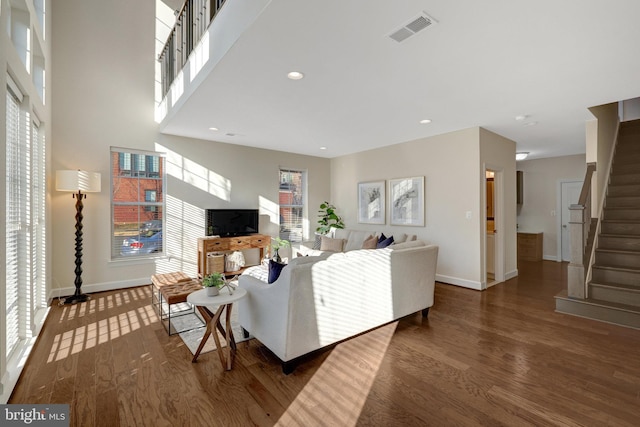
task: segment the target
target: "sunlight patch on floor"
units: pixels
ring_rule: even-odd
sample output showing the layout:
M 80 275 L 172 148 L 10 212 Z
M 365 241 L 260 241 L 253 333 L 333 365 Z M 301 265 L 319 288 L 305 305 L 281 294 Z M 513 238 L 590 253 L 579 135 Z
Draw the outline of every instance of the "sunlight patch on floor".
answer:
M 62 360 L 72 355 L 123 336 L 158 321 L 156 313 L 151 306 L 143 306 L 103 319 L 99 320 L 77 328 L 68 330 L 55 336 L 48 356 L 47 363 Z M 87 302 L 64 307 L 60 322 L 65 322 L 110 308 L 117 304 L 121 306 L 141 298 L 150 298 L 150 290 L 137 289 L 125 290 L 114 295 L 110 295 L 94 298 Z
M 397 321 L 338 345 L 332 351 L 278 421 L 277 425 L 328 425 L 355 426 L 377 375 L 397 326 Z

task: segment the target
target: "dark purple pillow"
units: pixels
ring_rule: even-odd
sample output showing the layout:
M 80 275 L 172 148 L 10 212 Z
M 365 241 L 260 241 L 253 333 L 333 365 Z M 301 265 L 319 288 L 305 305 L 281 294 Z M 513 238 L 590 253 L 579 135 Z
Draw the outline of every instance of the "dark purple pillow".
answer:
M 283 264 L 273 261 L 274 260 L 269 260 L 269 262 L 268 283 L 270 284 L 276 281 L 278 278 L 282 270 L 286 265 L 287 264 Z
M 378 243 L 380 243 L 387 239 L 387 237 L 383 234 L 385 233 L 381 233 L 380 237 L 378 239 Z
M 390 236 L 390 237 L 378 243 L 376 249 L 385 248 L 391 245 L 394 241 L 394 240 L 393 236 Z

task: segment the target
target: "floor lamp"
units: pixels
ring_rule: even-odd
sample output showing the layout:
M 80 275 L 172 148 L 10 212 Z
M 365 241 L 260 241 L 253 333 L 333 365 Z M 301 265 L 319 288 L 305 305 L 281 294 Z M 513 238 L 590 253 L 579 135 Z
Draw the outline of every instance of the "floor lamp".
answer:
M 89 300 L 90 296 L 82 293 L 81 289 L 82 283 L 82 245 L 83 241 L 82 222 L 83 217 L 82 213 L 83 205 L 83 200 L 86 196 L 87 192 L 101 192 L 101 177 L 100 173 L 77 170 L 60 170 L 56 172 L 56 190 L 74 192 L 73 196 L 76 200 L 75 248 L 75 294 L 65 299 L 65 304 L 73 304 Z

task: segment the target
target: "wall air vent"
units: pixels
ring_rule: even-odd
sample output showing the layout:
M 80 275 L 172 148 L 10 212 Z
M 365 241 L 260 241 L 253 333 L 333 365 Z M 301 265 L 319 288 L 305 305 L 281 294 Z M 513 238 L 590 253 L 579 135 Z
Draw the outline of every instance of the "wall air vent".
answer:
M 389 37 L 397 42 L 401 42 L 416 34 L 424 29 L 437 23 L 437 21 L 425 13 L 424 12 L 418 16 L 413 19 L 407 24 L 389 34 Z

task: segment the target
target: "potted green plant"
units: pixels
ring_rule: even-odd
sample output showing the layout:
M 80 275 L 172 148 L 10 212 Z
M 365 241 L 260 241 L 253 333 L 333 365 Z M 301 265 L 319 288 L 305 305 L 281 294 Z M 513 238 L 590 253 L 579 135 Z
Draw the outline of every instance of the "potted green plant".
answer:
M 325 200 L 320 206 L 318 223 L 319 225 L 316 230 L 320 234 L 325 235 L 329 232 L 332 227 L 334 228 L 343 229 L 345 225 L 342 219 L 336 212 L 336 207 Z
M 272 239 L 272 244 L 271 246 L 273 251 L 272 258 L 272 259 L 277 262 L 281 264 L 282 260 L 279 254 L 279 249 L 286 247 L 290 247 L 290 243 L 289 241 L 285 239 L 281 239 L 280 237 L 275 237 L 277 238 Z
M 225 283 L 225 278 L 223 274 L 218 272 L 215 272 L 211 274 L 204 277 L 202 281 L 202 284 L 206 291 L 207 296 L 215 296 L 219 294 L 219 290 Z

